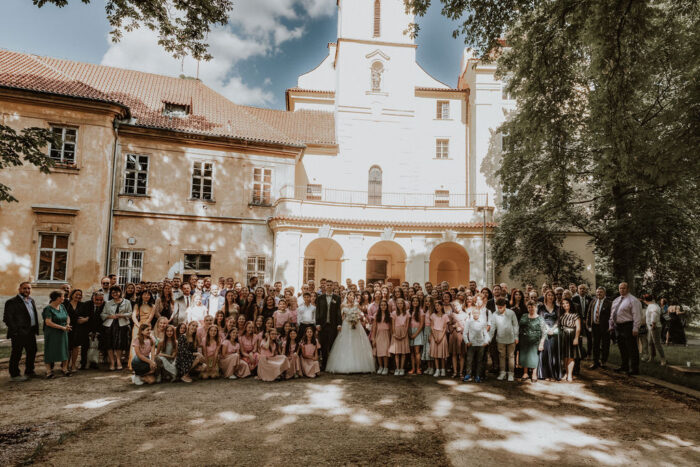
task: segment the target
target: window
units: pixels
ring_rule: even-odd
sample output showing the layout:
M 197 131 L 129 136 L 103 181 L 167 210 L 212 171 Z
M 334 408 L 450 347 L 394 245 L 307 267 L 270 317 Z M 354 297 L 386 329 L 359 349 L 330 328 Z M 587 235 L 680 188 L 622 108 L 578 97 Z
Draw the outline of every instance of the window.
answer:
M 117 275 L 119 284 L 123 287 L 128 283 L 136 283 L 141 282 L 143 261 L 143 251 L 120 251 Z
M 437 101 L 437 105 L 436 116 L 437 119 L 449 119 L 450 117 L 450 112 L 449 101 Z
M 435 190 L 435 206 L 449 206 L 449 190 Z
M 40 236 L 39 259 L 37 275 L 38 281 L 65 281 L 67 273 L 68 241 L 68 235 L 64 234 L 42 234 Z
M 309 280 L 315 280 L 315 272 L 316 262 L 314 258 L 305 258 L 304 261 L 303 279 L 304 283 L 308 283 Z
M 209 162 L 194 162 L 192 176 L 192 180 L 191 199 L 212 200 L 213 170 L 213 163 Z
M 381 205 L 382 201 L 382 171 L 380 167 L 376 166 L 372 166 L 369 171 L 368 182 L 368 204 L 373 205 Z
M 381 77 L 384 70 L 383 65 L 380 61 L 374 61 L 371 66 L 371 88 L 372 92 L 381 92 Z
M 212 254 L 184 254 L 184 270 L 203 271 L 207 271 L 211 270 L 211 266 Z
M 249 282 L 252 277 L 258 277 L 259 282 L 263 283 L 265 279 L 266 258 L 262 256 L 253 256 L 247 258 L 247 281 Z
M 373 37 L 380 37 L 380 26 L 381 8 L 381 4 L 380 0 L 375 0 L 374 5 L 374 18 Z
M 61 142 L 60 146 L 54 147 L 49 144 L 49 156 L 55 161 L 60 164 L 74 164 L 77 138 L 77 128 L 52 126 L 51 129 L 56 137 L 60 138 Z
M 252 204 L 257 205 L 271 205 L 271 185 L 272 169 L 266 168 L 253 168 L 253 191 Z
M 147 194 L 148 170 L 149 161 L 148 156 L 144 155 L 127 154 L 126 159 L 124 194 L 145 195 Z
M 447 159 L 449 156 L 449 139 L 436 139 L 436 153 L 435 157 L 438 159 Z
M 182 104 L 177 104 L 164 102 L 164 106 L 163 113 L 164 116 L 174 117 L 178 118 L 179 117 L 186 117 L 189 113 L 189 106 Z
M 307 186 L 307 191 L 306 196 L 307 200 L 321 200 L 322 198 L 322 185 L 318 184 L 310 184 L 308 185 Z

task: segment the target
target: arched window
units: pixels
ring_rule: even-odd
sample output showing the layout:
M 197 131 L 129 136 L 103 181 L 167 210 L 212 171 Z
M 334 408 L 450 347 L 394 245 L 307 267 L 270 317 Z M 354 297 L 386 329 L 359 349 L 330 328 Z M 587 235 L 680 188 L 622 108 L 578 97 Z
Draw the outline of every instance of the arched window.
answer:
M 375 0 L 374 5 L 374 27 L 373 32 L 374 30 L 373 36 L 375 37 L 379 37 L 380 35 L 380 24 L 381 8 L 381 4 L 380 0 Z
M 378 61 L 374 61 L 371 66 L 371 90 L 375 92 L 381 91 L 381 79 L 384 68 L 382 63 Z
M 380 167 L 376 166 L 372 166 L 369 171 L 368 182 L 368 204 L 373 205 L 382 205 L 382 171 Z

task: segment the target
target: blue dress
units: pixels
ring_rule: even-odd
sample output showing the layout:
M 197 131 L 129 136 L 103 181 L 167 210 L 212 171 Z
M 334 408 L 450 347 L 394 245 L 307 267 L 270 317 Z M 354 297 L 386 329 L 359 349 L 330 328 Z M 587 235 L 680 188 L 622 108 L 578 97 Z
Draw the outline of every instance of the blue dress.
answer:
M 553 331 L 553 335 L 548 335 L 544 342 L 543 351 L 539 354 L 538 379 L 551 379 L 560 380 L 563 375 L 561 361 L 561 351 L 557 307 L 550 313 L 545 307 L 541 305 L 538 312 L 544 320 L 547 327 Z

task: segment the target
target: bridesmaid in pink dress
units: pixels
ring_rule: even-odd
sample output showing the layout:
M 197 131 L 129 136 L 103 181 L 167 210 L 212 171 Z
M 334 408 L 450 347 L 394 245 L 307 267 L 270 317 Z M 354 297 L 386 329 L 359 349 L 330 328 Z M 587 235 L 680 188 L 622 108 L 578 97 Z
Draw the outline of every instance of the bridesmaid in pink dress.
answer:
M 320 372 L 318 350 L 320 346 L 316 339 L 313 327 L 307 327 L 300 347 L 301 353 L 301 369 L 304 376 L 311 378 L 315 378 Z
M 287 308 L 287 304 L 285 300 L 280 300 L 278 304 L 278 309 L 273 314 L 273 326 L 277 329 L 278 333 L 282 333 L 285 323 L 290 322 L 291 318 L 290 312 Z
M 258 336 L 255 332 L 253 321 L 248 321 L 245 327 L 245 331 L 243 335 L 239 337 L 240 351 L 242 358 L 247 364 L 251 372 L 255 370 L 259 361 L 259 343 L 260 341 Z
M 446 337 L 448 323 L 450 319 L 448 315 L 444 313 L 443 303 L 435 300 L 435 310 L 431 317 L 430 356 L 434 358 L 435 362 L 435 377 L 445 376 L 445 359 L 449 356 L 447 336 Z
M 204 347 L 207 334 L 207 330 L 208 330 L 210 326 L 214 324 L 214 317 L 208 314 L 204 319 L 203 324 L 200 325 L 197 330 L 197 334 L 196 334 L 198 346 Z
M 299 346 L 297 342 L 297 330 L 293 328 L 289 331 L 284 347 L 283 345 L 284 354 L 287 358 L 289 363 L 289 367 L 285 374 L 285 379 L 297 378 L 302 375 L 301 368 L 301 364 L 299 354 Z
M 409 339 L 408 336 L 409 315 L 406 309 L 406 304 L 403 298 L 398 297 L 396 300 L 396 310 L 392 315 L 392 326 L 393 330 L 389 352 L 394 355 L 396 368 L 393 375 L 400 376 L 404 375 L 405 369 L 404 370 L 406 356 L 410 353 Z
M 260 343 L 260 357 L 258 365 L 258 369 L 257 378 L 263 381 L 273 381 L 280 377 L 289 367 L 289 363 L 286 356 L 281 354 L 277 341 L 278 335 L 276 329 L 272 328 L 268 332 L 265 339 Z
M 238 339 L 238 331 L 235 327 L 230 330 L 228 335 L 221 346 L 221 356 L 219 362 L 219 366 L 221 370 L 223 377 L 230 379 L 244 378 L 250 375 L 250 370 L 247 363 L 240 358 L 240 345 Z
M 206 337 L 201 352 L 205 360 L 206 368 L 201 372 L 200 377 L 202 379 L 215 379 L 219 377 L 219 367 L 220 345 L 219 327 L 213 323 L 207 328 Z
M 392 319 L 387 300 L 382 299 L 379 304 L 379 308 L 372 331 L 374 339 L 373 343 L 376 351 L 376 356 L 379 363 L 379 368 L 377 374 L 388 375 L 388 368 L 390 352 L 391 339 Z

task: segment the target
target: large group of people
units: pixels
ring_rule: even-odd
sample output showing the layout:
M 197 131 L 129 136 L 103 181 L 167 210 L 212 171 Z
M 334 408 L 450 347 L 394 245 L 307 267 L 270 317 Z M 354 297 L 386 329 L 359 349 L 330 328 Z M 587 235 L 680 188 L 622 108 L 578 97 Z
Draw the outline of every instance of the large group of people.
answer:
M 352 281 L 348 279 L 344 284 L 322 279 L 318 285 L 311 279 L 298 291 L 279 283 L 259 285 L 255 276 L 245 284 L 223 277 L 215 283 L 208 277 L 168 278 L 158 282 L 119 285 L 113 274 L 88 293 L 65 284 L 49 294 L 49 302 L 39 314 L 29 281 L 19 285 L 18 295 L 6 302 L 4 316 L 12 346 L 9 370 L 12 381 L 23 381 L 35 374 L 36 337 L 43 326 L 45 378 L 54 378 L 57 365 L 64 376 L 104 364 L 110 371 L 130 370 L 135 384 L 226 378 L 233 379 L 252 377 L 265 381 L 318 376 L 322 373 L 374 373 L 378 375 L 452 377 L 479 384 L 492 372 L 499 381 L 571 381 L 578 376 L 582 360 L 591 359 L 590 369 L 606 367 L 611 340 L 618 341 L 622 364 L 616 371 L 638 374 L 640 358 L 648 361 L 658 354 L 662 365 L 666 364 L 663 344 L 684 343 L 683 311 L 677 304 L 657 303 L 652 295 L 643 293 L 641 300 L 631 295 L 626 283 L 619 284 L 618 295 L 612 300 L 601 286 L 590 296 L 586 285 L 544 284 L 538 292 L 532 285 L 509 289 L 505 283 L 479 289 L 474 281 L 455 287 L 445 282 L 433 284 Z M 19 373 L 22 353 L 26 356 L 25 375 Z

